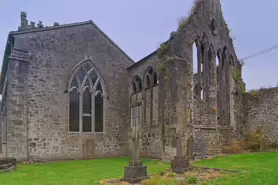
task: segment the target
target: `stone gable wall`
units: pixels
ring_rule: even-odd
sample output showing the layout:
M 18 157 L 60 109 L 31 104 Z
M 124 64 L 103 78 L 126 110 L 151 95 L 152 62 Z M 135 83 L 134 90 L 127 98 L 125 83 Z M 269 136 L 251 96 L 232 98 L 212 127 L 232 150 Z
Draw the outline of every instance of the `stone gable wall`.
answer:
M 29 120 L 25 124 L 27 132 L 28 141 L 24 140 L 9 141 L 8 148 L 21 148 L 29 152 L 19 154 L 11 150 L 8 152 L 10 157 L 14 156 L 22 158 L 27 158 L 37 160 L 47 160 L 63 158 L 72 158 L 99 157 L 123 155 L 127 153 L 127 126 L 129 118 L 127 112 L 128 103 L 127 94 L 127 73 L 126 69 L 132 62 L 125 56 L 113 45 L 92 25 L 87 25 L 57 29 L 40 32 L 34 32 L 23 34 L 15 35 L 15 41 L 19 41 L 30 54 L 28 59 L 29 64 L 26 83 L 28 87 L 26 91 L 28 108 L 26 113 Z M 68 94 L 64 92 L 67 89 L 69 81 L 75 66 L 88 57 L 96 67 L 102 76 L 105 84 L 104 88 L 108 95 L 104 99 L 104 113 L 105 134 L 77 133 L 69 133 L 69 105 Z M 16 127 L 9 129 L 9 134 L 13 133 Z M 10 112 L 10 117 L 16 116 L 14 112 Z M 13 93 L 17 95 L 17 90 L 13 88 Z M 10 74 L 13 74 L 14 69 L 10 68 Z M 9 98 L 16 98 L 12 93 Z M 9 84 L 12 86 L 13 81 Z

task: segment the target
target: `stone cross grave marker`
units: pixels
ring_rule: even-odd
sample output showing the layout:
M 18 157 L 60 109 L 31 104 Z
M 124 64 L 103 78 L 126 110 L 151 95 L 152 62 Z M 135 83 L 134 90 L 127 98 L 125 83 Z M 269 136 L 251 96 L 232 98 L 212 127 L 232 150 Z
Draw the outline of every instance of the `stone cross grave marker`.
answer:
M 147 178 L 147 167 L 143 165 L 142 161 L 141 161 L 139 156 L 140 146 L 140 125 L 135 120 L 135 125 L 132 124 L 131 127 L 130 133 L 129 135 L 131 140 L 132 158 L 129 165 L 125 167 L 124 179 L 123 180 L 128 182 L 132 184 L 134 183 L 138 183 Z
M 171 162 L 172 171 L 176 173 L 182 174 L 190 169 L 189 160 L 188 158 L 185 154 L 183 148 L 184 147 L 183 142 L 182 131 L 180 130 L 177 134 L 176 141 L 177 139 L 177 146 L 176 155 L 172 161 Z

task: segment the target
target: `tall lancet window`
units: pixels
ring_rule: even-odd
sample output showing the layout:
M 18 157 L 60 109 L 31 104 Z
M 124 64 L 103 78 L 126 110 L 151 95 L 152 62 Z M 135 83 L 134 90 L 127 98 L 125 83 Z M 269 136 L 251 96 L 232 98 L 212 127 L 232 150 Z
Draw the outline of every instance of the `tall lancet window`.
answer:
M 69 132 L 104 132 L 104 120 L 103 107 L 104 103 L 103 94 L 102 80 L 99 74 L 92 64 L 88 61 L 86 62 L 75 70 L 72 77 L 71 77 L 69 89 Z

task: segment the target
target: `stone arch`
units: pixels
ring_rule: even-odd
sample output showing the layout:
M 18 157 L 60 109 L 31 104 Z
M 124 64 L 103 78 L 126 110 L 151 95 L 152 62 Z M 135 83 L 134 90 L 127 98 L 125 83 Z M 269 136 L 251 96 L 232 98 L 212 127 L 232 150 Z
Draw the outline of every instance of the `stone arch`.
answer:
M 154 91 L 154 85 L 155 87 L 158 83 L 158 77 L 155 69 L 151 66 L 149 66 L 146 70 L 144 75 L 143 78 L 143 99 L 144 97 L 143 106 L 144 117 L 143 118 L 145 121 L 146 124 L 148 119 L 151 126 L 154 122 L 153 121 L 154 115 L 153 117 L 154 105 L 153 100 L 156 95 L 157 98 L 157 96 Z M 148 116 L 147 113 L 147 109 L 148 111 Z
M 204 32 L 202 37 L 200 49 L 201 49 L 201 72 L 205 71 L 203 69 L 206 67 L 204 66 L 208 59 L 207 57 L 207 53 L 209 49 L 208 44 L 208 37 L 206 33 L 205 34 Z
M 200 88 L 201 84 L 201 80 L 202 80 L 201 76 L 202 60 L 202 55 L 201 51 L 202 41 L 199 35 L 198 34 L 195 38 L 194 42 L 195 42 L 197 53 L 196 51 L 197 57 L 196 63 L 192 62 L 192 71 L 194 75 L 194 73 L 196 74 L 197 82 L 197 90 L 196 97 L 200 98 L 201 86 Z M 194 71 L 194 68 L 198 69 L 196 70 L 198 71 Z M 194 46 L 194 43 L 192 43 L 192 46 Z M 193 47 L 192 48 L 193 50 Z
M 198 57 L 200 50 L 200 38 L 201 37 L 197 36 L 194 41 L 192 45 L 192 70 L 193 74 L 199 73 L 198 72 L 198 65 L 199 55 Z
M 222 56 L 228 56 L 228 50 L 227 46 L 224 46 L 222 54 Z
M 142 82 L 141 78 L 137 75 L 135 75 L 132 79 L 132 88 L 133 94 L 137 93 L 142 91 Z
M 158 76 L 155 69 L 151 66 L 149 66 L 145 72 L 143 79 L 143 87 L 146 88 L 144 89 L 149 88 L 157 84 L 158 84 Z
M 222 52 L 222 50 L 220 49 L 218 49 L 216 54 L 218 58 L 219 57 L 220 59 Z
M 232 67 L 233 66 L 235 65 L 234 58 L 231 54 L 229 57 L 229 63 Z
M 201 44 L 205 46 L 203 47 L 207 47 L 208 43 L 208 37 L 206 33 L 204 32 L 202 36 Z
M 69 82 L 68 86 L 69 110 L 69 132 L 93 132 L 104 133 L 105 127 L 104 118 L 105 112 L 105 107 L 106 87 L 100 72 L 96 69 L 94 64 L 89 60 L 84 60 L 75 66 L 72 72 Z
M 96 73 L 100 79 L 100 81 L 99 81 L 103 89 L 102 90 L 103 92 L 102 93 L 105 98 L 108 98 L 108 90 L 104 79 L 102 74 L 96 66 L 92 61 L 91 59 L 85 59 L 83 60 L 74 66 L 72 70 L 71 69 L 70 77 L 67 82 L 68 82 L 67 85 L 67 92 L 69 89 L 71 88 L 69 88 L 72 81 L 74 77 L 74 75 L 79 68 L 85 63 L 89 63 L 94 69 Z
M 199 35 L 197 35 L 194 40 L 194 43 L 195 41 L 197 48 L 201 43 L 201 39 Z
M 209 60 L 210 60 L 214 59 L 216 56 L 214 48 L 215 47 L 211 44 L 210 43 L 208 56 Z

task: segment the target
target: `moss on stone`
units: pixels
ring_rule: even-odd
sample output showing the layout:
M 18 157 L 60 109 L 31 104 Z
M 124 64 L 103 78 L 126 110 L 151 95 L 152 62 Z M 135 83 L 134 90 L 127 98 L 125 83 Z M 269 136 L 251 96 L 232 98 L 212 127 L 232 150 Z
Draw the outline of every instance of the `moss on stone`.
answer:
M 240 90 L 241 94 L 245 94 L 246 92 L 246 85 L 242 78 L 241 79 L 241 74 L 238 72 L 234 71 L 233 74 L 233 78 L 236 83 L 240 85 Z

